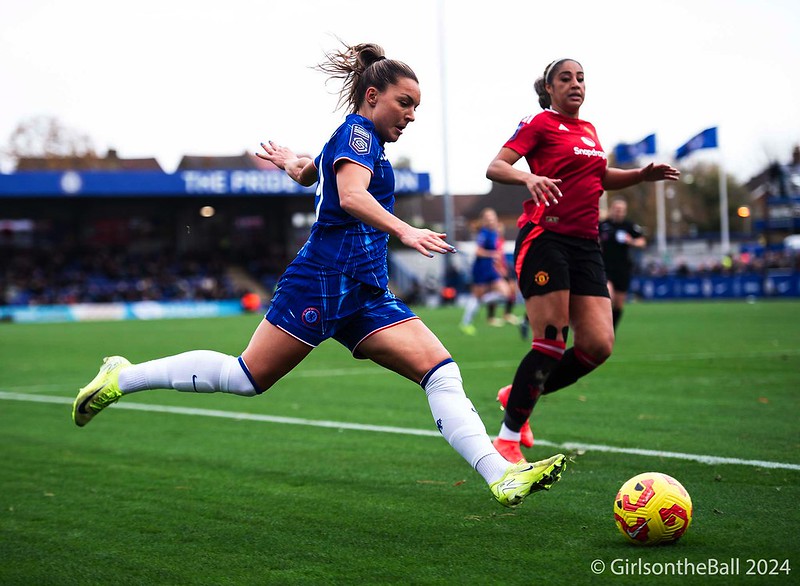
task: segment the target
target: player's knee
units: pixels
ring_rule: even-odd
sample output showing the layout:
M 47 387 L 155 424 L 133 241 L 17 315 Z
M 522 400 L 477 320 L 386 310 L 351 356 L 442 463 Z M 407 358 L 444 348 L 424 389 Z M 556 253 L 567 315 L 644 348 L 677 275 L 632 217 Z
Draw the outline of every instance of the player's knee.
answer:
M 602 340 L 596 340 L 592 343 L 575 347 L 575 353 L 577 358 L 586 366 L 592 368 L 596 368 L 606 361 L 611 355 L 613 348 L 613 335 L 610 338 Z
M 584 339 L 580 345 L 583 350 L 594 358 L 597 363 L 600 364 L 608 359 L 612 353 L 615 341 L 615 334 L 613 328 L 609 328 L 599 332 L 595 332 L 593 336 L 588 340 Z
M 271 386 L 271 383 L 264 384 L 255 378 L 248 376 L 246 381 L 243 377 L 237 377 L 234 388 L 229 391 L 240 396 L 249 397 L 257 397 L 266 391 Z
M 598 362 L 601 363 L 605 362 L 611 355 L 613 350 L 613 336 L 612 339 L 608 341 L 597 349 L 596 349 L 594 354 Z
M 264 379 L 254 378 L 247 383 L 240 381 L 239 390 L 235 393 L 242 396 L 253 397 L 257 397 L 264 393 L 272 387 L 275 381 Z
M 272 385 L 272 381 L 262 380 L 265 377 L 259 376 L 259 372 L 254 372 L 250 369 L 241 356 L 237 358 L 232 357 L 227 370 L 221 378 L 223 382 L 223 388 L 227 392 L 241 396 L 250 397 L 254 397 L 259 395 L 266 391 Z
M 605 362 L 611 355 L 613 351 L 614 341 L 613 331 L 610 336 L 598 341 L 596 345 L 592 350 L 593 355 L 599 363 Z
M 464 394 L 462 380 L 459 367 L 451 357 L 447 356 L 428 369 L 418 380 L 420 385 L 428 394 L 440 390 L 454 391 Z

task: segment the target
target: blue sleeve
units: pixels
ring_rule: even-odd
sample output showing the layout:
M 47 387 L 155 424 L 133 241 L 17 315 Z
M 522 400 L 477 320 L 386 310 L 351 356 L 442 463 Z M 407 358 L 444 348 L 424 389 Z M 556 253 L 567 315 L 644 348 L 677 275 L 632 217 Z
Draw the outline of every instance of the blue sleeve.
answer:
M 344 159 L 352 161 L 365 167 L 372 173 L 380 155 L 380 145 L 374 135 L 362 126 L 358 124 L 351 124 L 344 129 L 345 131 L 339 134 L 334 149 L 333 165 Z

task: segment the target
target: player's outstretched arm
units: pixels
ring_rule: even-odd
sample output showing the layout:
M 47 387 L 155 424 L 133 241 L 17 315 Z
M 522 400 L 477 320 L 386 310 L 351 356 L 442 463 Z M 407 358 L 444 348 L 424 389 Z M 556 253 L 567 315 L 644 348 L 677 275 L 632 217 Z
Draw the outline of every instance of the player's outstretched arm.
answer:
M 668 164 L 658 164 L 650 163 L 649 165 L 641 169 L 641 180 L 651 182 L 664 180 L 677 181 L 680 176 L 680 171 Z
M 657 181 L 666 180 L 675 181 L 679 179 L 680 175 L 680 171 L 668 164 L 657 164 L 651 163 L 645 167 L 638 169 L 622 169 L 611 167 L 607 168 L 606 172 L 603 178 L 603 188 L 607 190 L 617 190 L 632 186 L 645 181 Z
M 441 253 L 456 252 L 455 248 L 444 240 L 446 234 L 413 227 L 383 208 L 367 190 L 371 177 L 371 172 L 359 164 L 344 162 L 337 166 L 336 177 L 340 206 L 344 211 L 371 226 L 396 237 L 405 245 L 429 257 L 433 256 L 432 252 Z
M 271 140 L 266 143 L 261 143 L 264 153 L 255 153 L 257 157 L 271 162 L 281 169 L 286 171 L 287 175 L 298 183 L 304 186 L 312 186 L 318 179 L 318 172 L 311 158 L 307 157 L 298 157 L 292 150 L 287 147 L 276 145 Z

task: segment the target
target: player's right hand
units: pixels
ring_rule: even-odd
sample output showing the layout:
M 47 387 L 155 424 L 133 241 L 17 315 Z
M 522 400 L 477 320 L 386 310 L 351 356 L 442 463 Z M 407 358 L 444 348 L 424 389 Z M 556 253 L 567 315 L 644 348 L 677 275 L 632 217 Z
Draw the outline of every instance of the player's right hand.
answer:
M 534 202 L 538 206 L 542 204 L 548 207 L 551 203 L 556 205 L 563 195 L 558 186 L 563 181 L 559 179 L 551 179 L 546 177 L 530 174 L 525 183 L 526 187 L 530 193 Z
M 256 152 L 255 154 L 257 157 L 271 162 L 279 168 L 285 170 L 287 162 L 298 159 L 297 155 L 287 147 L 277 145 L 271 140 L 266 143 L 260 143 L 265 152 L 263 153 Z
M 409 227 L 409 229 L 399 236 L 402 243 L 407 246 L 416 250 L 422 254 L 431 258 L 434 256 L 432 252 L 443 254 L 456 252 L 456 248 L 445 241 L 446 233 L 437 233 L 427 229 L 422 229 L 413 227 Z

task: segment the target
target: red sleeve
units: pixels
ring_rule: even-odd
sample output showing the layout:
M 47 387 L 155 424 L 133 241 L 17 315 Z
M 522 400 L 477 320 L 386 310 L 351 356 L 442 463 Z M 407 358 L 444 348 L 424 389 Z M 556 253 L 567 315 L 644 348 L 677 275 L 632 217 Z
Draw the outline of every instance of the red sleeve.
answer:
M 529 154 L 535 147 L 538 141 L 537 125 L 533 124 L 535 117 L 529 116 L 521 120 L 514 134 L 503 146 L 513 150 L 518 154 L 523 157 Z

